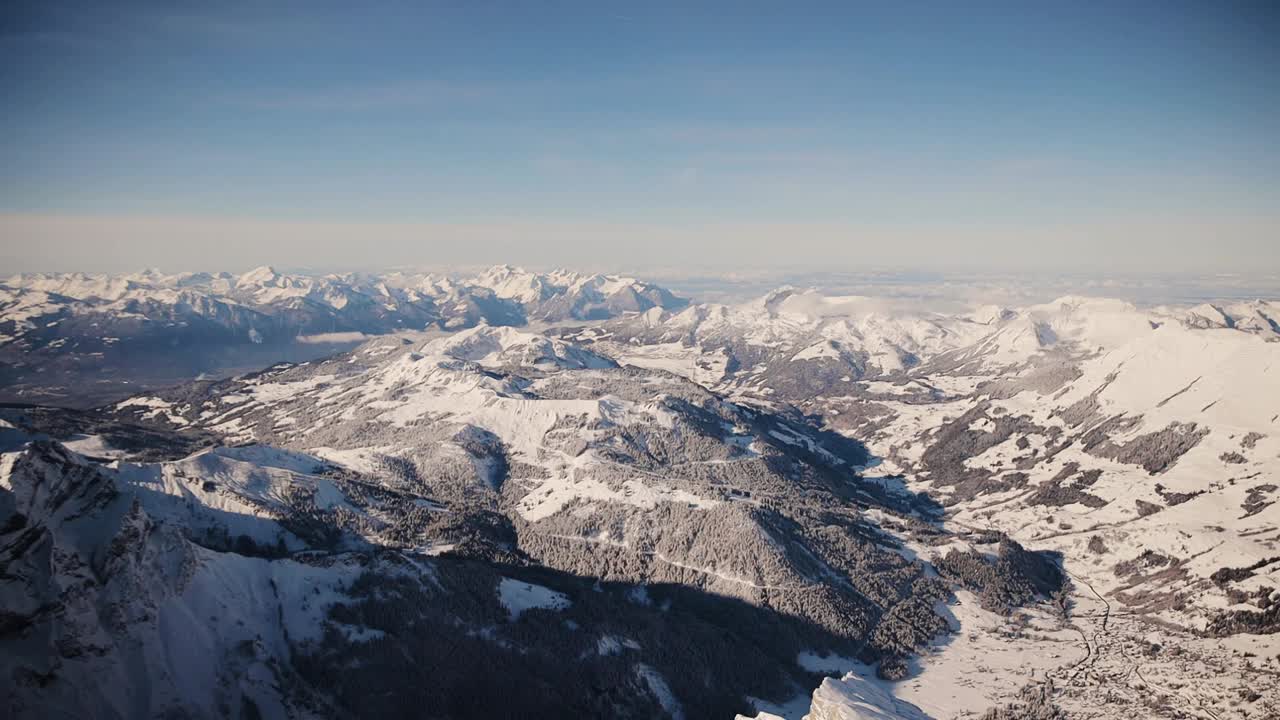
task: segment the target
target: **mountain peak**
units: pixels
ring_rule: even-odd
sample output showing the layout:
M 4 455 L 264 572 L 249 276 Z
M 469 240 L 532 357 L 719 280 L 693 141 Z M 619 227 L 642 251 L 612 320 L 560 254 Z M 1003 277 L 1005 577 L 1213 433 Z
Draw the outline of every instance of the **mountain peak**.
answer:
M 262 265 L 240 275 L 236 283 L 238 287 L 267 284 L 277 279 L 279 275 L 275 269 L 269 265 Z

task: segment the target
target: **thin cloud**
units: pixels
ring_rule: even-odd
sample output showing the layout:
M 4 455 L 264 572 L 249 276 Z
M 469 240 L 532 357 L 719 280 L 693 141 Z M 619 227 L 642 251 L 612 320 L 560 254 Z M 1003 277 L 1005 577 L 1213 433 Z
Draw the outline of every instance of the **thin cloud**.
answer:
M 480 85 L 424 80 L 415 80 L 406 82 L 369 86 L 344 86 L 320 88 L 296 88 L 268 93 L 225 96 L 220 100 L 227 104 L 269 110 L 348 111 L 439 107 L 496 100 L 502 96 L 496 88 Z

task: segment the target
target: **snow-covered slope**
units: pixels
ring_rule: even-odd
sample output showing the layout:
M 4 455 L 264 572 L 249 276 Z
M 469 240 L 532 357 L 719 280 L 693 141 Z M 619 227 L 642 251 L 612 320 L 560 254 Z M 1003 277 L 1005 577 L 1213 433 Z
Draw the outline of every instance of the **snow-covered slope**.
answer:
M 856 394 L 877 383 L 913 379 L 919 392 L 943 392 L 941 388 L 926 388 L 922 378 L 944 376 L 943 384 L 962 378 L 1002 378 L 1017 374 L 1029 363 L 1060 356 L 1077 357 L 1107 351 L 1146 337 L 1191 337 L 1204 344 L 1211 336 L 1159 330 L 1231 329 L 1233 337 L 1250 336 L 1263 340 L 1280 339 L 1280 328 L 1273 319 L 1280 310 L 1274 302 L 1260 301 L 1223 306 L 1138 308 L 1126 302 L 1101 298 L 1064 297 L 1049 303 L 1021 308 L 986 306 L 960 312 L 938 313 L 864 297 L 828 297 L 816 292 L 785 288 L 739 306 L 697 305 L 676 312 L 656 309 L 589 328 L 566 327 L 558 335 L 591 345 L 627 364 L 666 369 L 727 393 L 802 403 Z
M 128 384 L 164 385 L 193 378 L 204 372 L 242 370 L 279 361 L 323 356 L 371 335 L 424 330 L 455 330 L 483 324 L 516 326 L 533 322 L 602 319 L 658 308 L 679 308 L 685 303 L 664 289 L 632 278 L 567 272 L 535 273 L 501 265 L 472 277 L 453 278 L 405 273 L 305 275 L 283 273 L 266 266 L 239 275 L 200 273 L 163 274 L 152 270 L 127 275 L 17 274 L 0 283 L 0 388 L 12 399 L 54 401 L 82 406 L 98 398 L 128 394 Z M 102 386 L 85 393 L 93 382 Z
M 495 268 L 468 282 L 487 298 L 573 320 L 544 334 L 499 324 L 459 299 L 465 329 L 424 338 L 391 334 L 330 357 L 134 396 L 85 413 L 20 408 L 0 412 L 0 549 L 11 579 L 0 590 L 18 630 L 0 635 L 6 676 L 25 679 L 9 696 L 17 707 L 124 716 L 157 712 L 190 689 L 198 715 L 395 715 L 447 701 L 451 717 L 490 717 L 519 706 L 530 716 L 704 717 L 923 718 L 1039 716 L 1257 718 L 1276 712 L 1279 639 L 1280 340 L 1274 302 L 1149 308 L 1079 296 L 1025 308 L 983 307 L 944 313 L 904 309 L 869 299 L 784 290 L 739 306 L 605 305 L 632 281 Z M 176 281 L 275 304 L 315 300 L 318 283 L 262 270 L 247 277 L 194 276 Z M 129 296 L 129 282 L 46 278 L 27 300 L 38 305 L 80 283 L 102 298 Z M 460 280 L 386 275 L 385 290 L 460 298 Z M 182 654 L 175 626 L 198 638 L 199 658 Z M 264 632 L 256 626 L 305 605 L 305 611 Z M 131 563 L 103 573 L 116 546 Z M 591 322 L 594 306 L 629 314 Z M 249 629 L 225 627 L 224 617 L 243 615 Z M 472 686 L 515 673 L 524 682 Z M 93 651 L 62 655 L 90 637 Z
M 0 511 L 3 515 L 0 594 L 6 624 L 0 637 L 0 670 L 5 678 L 5 704 L 13 717 L 156 717 L 176 714 L 199 718 L 239 716 L 253 709 L 265 718 L 322 716 L 285 692 L 291 645 L 315 641 L 322 635 L 324 614 L 337 597 L 336 587 L 360 574 L 359 565 L 337 557 L 319 566 L 211 551 L 185 540 L 183 524 L 168 524 L 154 514 L 154 495 L 118 479 L 113 471 L 93 464 L 55 444 L 41 442 L 0 457 Z
M 161 462 L 111 459 L 110 474 L 142 499 L 147 516 L 207 549 L 277 558 L 408 552 L 428 558 L 460 558 L 619 585 L 615 600 L 664 617 L 663 624 L 693 640 L 690 628 L 715 618 L 715 657 L 725 671 L 689 673 L 680 643 L 667 632 L 643 640 L 629 623 L 593 644 L 593 655 L 633 663 L 626 677 L 669 714 L 700 718 L 710 702 L 728 717 L 762 702 L 801 694 L 816 682 L 797 657 L 815 650 L 895 665 L 948 628 L 934 607 L 949 591 L 867 515 L 926 526 L 934 506 L 883 481 L 864 481 L 858 470 L 868 460 L 860 445 L 819 429 L 798 413 L 733 404 L 669 372 L 620 368 L 609 358 L 560 340 L 505 327 L 482 326 L 419 343 L 384 337 L 334 358 L 128 399 L 100 412 L 107 419 L 185 433 L 204 432 L 243 446 L 213 448 Z M 540 611 L 574 613 L 583 600 L 555 582 L 495 580 L 504 623 L 518 623 Z
M 415 550 L 411 542 L 427 518 L 446 514 L 378 489 L 369 477 L 344 475 L 316 458 L 262 447 L 223 449 L 174 462 L 120 465 L 93 463 L 43 439 L 0 456 L 0 668 L 7 717 L 140 718 L 290 718 L 420 716 L 423 709 L 448 705 L 450 717 L 490 718 L 518 708 L 531 717 L 593 716 L 651 717 L 676 702 L 705 715 L 728 700 L 726 713 L 743 706 L 724 694 L 692 692 L 674 649 L 716 631 L 695 614 L 638 604 L 633 588 L 601 586 L 543 572 L 534 581 L 528 569 Z M 715 668 L 703 681 L 726 687 L 744 683 Z M 722 647 L 738 655 L 759 648 L 749 635 Z M 503 691 L 515 675 L 528 683 Z M 609 678 L 609 694 L 592 692 Z
M 320 276 L 282 273 L 266 265 L 238 275 L 199 273 L 164 274 L 151 270 L 127 275 L 49 274 L 18 274 L 1 283 L 5 324 L 12 322 L 19 338 L 42 320 L 54 320 L 65 312 L 134 313 L 150 305 L 207 317 L 213 308 L 236 306 L 254 310 L 279 322 L 279 315 L 291 312 L 306 315 L 283 323 L 293 334 L 350 331 L 374 334 L 437 323 L 463 327 L 484 319 L 497 325 L 531 320 L 596 319 L 657 307 L 678 308 L 683 302 L 660 287 L 631 278 L 608 275 L 584 275 L 561 270 L 543 274 L 505 266 L 495 267 L 469 278 L 447 278 L 421 274 L 332 274 Z M 263 322 L 262 333 L 276 329 Z
M 790 604 L 818 587 L 826 550 L 810 546 L 803 562 L 778 543 L 786 525 L 767 508 L 787 504 L 784 514 L 795 518 L 807 511 L 798 498 L 784 502 L 802 486 L 828 499 L 828 514 L 855 496 L 910 514 L 914 500 L 886 493 L 880 485 L 860 485 L 856 469 L 866 458 L 858 445 L 822 434 L 797 415 L 771 414 L 729 403 L 678 377 L 661 371 L 622 370 L 608 359 L 569 344 L 509 328 L 481 327 L 420 344 L 398 345 L 383 340 L 321 363 L 278 369 L 199 390 L 199 395 L 172 394 L 120 402 L 114 412 L 138 420 L 204 428 L 239 441 L 265 442 L 322 455 L 357 470 L 399 463 L 406 487 L 424 485 L 448 505 L 495 507 L 512 517 L 530 551 L 553 561 L 567 551 L 588 556 L 573 561 L 575 571 L 612 555 L 630 556 L 644 579 L 688 583 L 755 601 Z M 738 538 L 737 547 L 721 546 L 715 538 L 723 532 Z M 655 525 L 649 517 L 658 511 L 670 525 Z
M 1074 623 L 1098 633 L 1081 643 L 1070 635 L 1051 642 L 1048 627 L 1040 630 L 1041 642 L 1013 642 L 1005 673 L 1036 672 L 1059 683 L 1046 698 L 1076 710 L 1088 706 L 1088 697 L 1063 688 L 1064 680 L 1116 697 L 1116 718 L 1145 703 L 1142 686 L 1102 674 L 1088 677 L 1025 661 L 1029 654 L 1053 647 L 1061 665 L 1076 662 L 1077 645 L 1097 668 L 1129 669 L 1121 647 L 1149 636 L 1186 654 L 1148 661 L 1186 682 L 1210 666 L 1253 677 L 1256 671 L 1231 658 L 1234 651 L 1275 658 L 1280 576 L 1275 550 L 1280 467 L 1280 344 L 1274 301 L 1217 306 L 1140 308 L 1115 300 L 1069 297 L 1027 308 L 982 308 L 943 317 L 897 312 L 894 326 L 879 321 L 875 304 L 785 292 L 736 308 L 695 308 L 608 323 L 602 331 L 572 334 L 625 362 L 649 363 L 660 347 L 668 368 L 740 396 L 795 403 L 867 444 L 877 458 L 874 470 L 944 503 L 952 530 L 1004 531 L 1029 546 L 1060 552 L 1076 581 L 1076 604 L 1126 616 L 1108 623 L 1083 616 Z M 1234 690 L 1222 683 L 1204 682 L 1169 695 L 1167 712 L 1207 717 L 1251 717 L 1250 705 L 1233 706 Z M 957 645 L 925 658 L 919 688 L 946 688 L 966 655 Z M 979 710 L 1002 699 L 1016 702 L 1020 683 L 956 692 L 955 709 Z M 829 689 L 813 700 L 817 717 L 853 713 L 865 694 L 844 703 Z M 913 363 L 884 362 L 884 346 L 912 352 Z M 926 708 L 911 684 L 893 692 Z M 881 332 L 835 335 L 875 324 Z M 937 561 L 940 553 L 921 547 L 920 557 Z M 983 652 L 1004 653 L 996 644 Z

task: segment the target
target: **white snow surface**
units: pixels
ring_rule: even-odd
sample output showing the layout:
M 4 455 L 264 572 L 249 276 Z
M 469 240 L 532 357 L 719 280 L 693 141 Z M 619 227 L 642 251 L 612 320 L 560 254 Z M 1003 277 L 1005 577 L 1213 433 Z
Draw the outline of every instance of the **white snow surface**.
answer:
M 502 578 L 497 589 L 499 600 L 508 611 L 512 621 L 517 620 L 524 612 L 533 609 L 563 610 L 571 604 L 567 596 L 561 593 L 542 586 L 508 578 Z

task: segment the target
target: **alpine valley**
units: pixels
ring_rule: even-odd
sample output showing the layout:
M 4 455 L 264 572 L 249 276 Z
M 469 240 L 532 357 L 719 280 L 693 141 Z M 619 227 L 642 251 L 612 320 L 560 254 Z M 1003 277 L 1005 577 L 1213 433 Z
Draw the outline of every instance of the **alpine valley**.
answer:
M 141 718 L 724 718 L 852 719 L 1280 718 L 1280 301 L 1144 306 L 1099 297 L 1064 297 L 1045 304 L 937 309 L 786 287 L 742 304 L 699 303 L 635 278 L 496 267 L 475 275 L 222 273 L 11 276 L 0 290 L 0 538 L 0 691 L 12 717 Z

